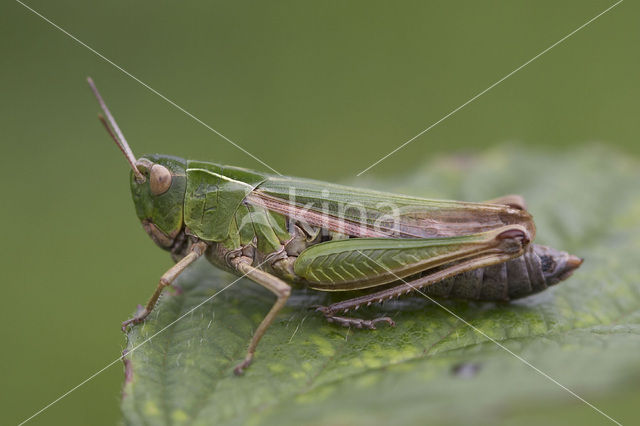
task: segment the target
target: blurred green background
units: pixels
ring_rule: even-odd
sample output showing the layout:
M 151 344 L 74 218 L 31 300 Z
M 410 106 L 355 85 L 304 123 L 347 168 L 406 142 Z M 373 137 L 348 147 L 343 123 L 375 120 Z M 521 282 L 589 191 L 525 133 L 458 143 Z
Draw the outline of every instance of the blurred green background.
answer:
M 396 2 L 376 1 L 324 2 L 273 2 L 135 1 L 86 2 L 30 0 L 26 3 L 282 173 L 335 181 L 366 182 L 408 172 L 439 153 L 478 152 L 505 141 L 562 150 L 596 141 L 639 157 L 640 109 L 640 33 L 638 4 L 626 1 L 355 181 L 354 175 L 611 5 L 611 1 Z M 118 326 L 149 294 L 160 274 L 171 264 L 168 255 L 158 250 L 144 233 L 135 216 L 128 189 L 126 163 L 95 118 L 98 108 L 84 80 L 93 76 L 136 153 L 158 152 L 260 169 L 264 167 L 20 5 L 9 0 L 1 5 L 0 110 L 2 136 L 0 221 L 4 224 L 1 263 L 2 278 L 0 376 L 4 385 L 0 412 L 1 424 L 18 423 L 119 356 L 125 340 Z M 119 362 L 33 420 L 32 424 L 117 424 L 123 367 Z

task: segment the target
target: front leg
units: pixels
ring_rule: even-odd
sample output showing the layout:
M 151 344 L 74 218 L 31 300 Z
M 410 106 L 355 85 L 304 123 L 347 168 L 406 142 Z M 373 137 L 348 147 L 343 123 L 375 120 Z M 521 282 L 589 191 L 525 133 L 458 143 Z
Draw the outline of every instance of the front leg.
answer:
M 179 274 L 183 272 L 188 266 L 204 254 L 207 247 L 207 242 L 199 241 L 192 246 L 189 253 L 166 272 L 162 276 L 156 289 L 147 303 L 145 309 L 139 312 L 132 318 L 122 323 L 122 329 L 124 333 L 128 326 L 132 324 L 134 325 L 143 321 L 151 312 L 164 288 L 172 284 Z

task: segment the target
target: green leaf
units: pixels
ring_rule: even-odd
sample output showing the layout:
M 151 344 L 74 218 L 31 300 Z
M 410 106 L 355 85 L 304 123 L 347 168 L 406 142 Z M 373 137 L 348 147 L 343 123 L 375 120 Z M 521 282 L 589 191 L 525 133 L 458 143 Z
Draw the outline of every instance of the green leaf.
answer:
M 633 407 L 640 371 L 640 164 L 603 147 L 589 147 L 575 152 L 543 153 L 521 148 L 500 148 L 475 157 L 448 157 L 429 163 L 406 178 L 392 183 L 367 182 L 367 186 L 436 198 L 483 200 L 514 192 L 524 195 L 538 226 L 537 241 L 585 257 L 584 265 L 569 280 L 540 294 L 509 304 L 444 301 L 446 307 L 505 347 L 501 348 L 444 310 L 418 295 L 359 311 L 361 317 L 389 314 L 398 323 L 396 328 L 380 327 L 377 331 L 351 330 L 327 323 L 309 307 L 341 296 L 305 290 L 295 291 L 287 307 L 264 336 L 253 364 L 242 378 L 233 376 L 232 369 L 242 358 L 253 331 L 270 308 L 275 296 L 244 279 L 223 290 L 234 278 L 203 261 L 196 262 L 178 281 L 179 291 L 165 295 L 148 321 L 129 332 L 129 379 L 124 384 L 122 407 L 125 424 L 353 424 L 480 423 L 539 420 L 554 413 L 556 422 L 566 418 L 606 424 L 607 418 L 572 396 L 562 385 L 588 400 L 605 398 L 606 407 Z M 214 298 L 159 334 L 155 334 L 213 294 Z M 630 413 L 620 409 L 606 414 L 621 422 Z

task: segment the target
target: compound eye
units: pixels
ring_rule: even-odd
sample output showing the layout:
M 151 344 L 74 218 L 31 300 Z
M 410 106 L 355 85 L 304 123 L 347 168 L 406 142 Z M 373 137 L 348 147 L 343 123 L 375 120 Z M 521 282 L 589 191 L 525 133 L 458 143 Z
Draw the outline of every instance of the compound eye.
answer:
M 170 188 L 171 184 L 172 176 L 170 171 L 165 167 L 156 163 L 151 169 L 150 176 L 150 189 L 153 195 L 160 195 L 166 192 Z

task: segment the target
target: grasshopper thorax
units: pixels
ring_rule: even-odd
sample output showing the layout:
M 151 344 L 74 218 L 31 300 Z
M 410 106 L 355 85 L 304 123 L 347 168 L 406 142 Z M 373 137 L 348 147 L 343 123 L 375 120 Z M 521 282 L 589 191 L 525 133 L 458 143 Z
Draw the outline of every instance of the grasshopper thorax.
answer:
M 183 228 L 183 213 L 186 184 L 186 160 L 177 157 L 155 154 L 141 156 L 135 163 L 137 169 L 145 179 L 141 179 L 133 170 L 130 174 L 130 181 L 132 197 L 135 205 L 137 215 L 146 231 L 156 244 L 163 248 L 168 249 L 173 245 L 175 239 Z

